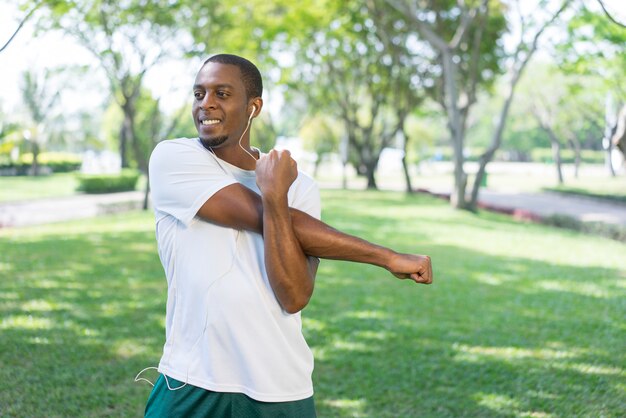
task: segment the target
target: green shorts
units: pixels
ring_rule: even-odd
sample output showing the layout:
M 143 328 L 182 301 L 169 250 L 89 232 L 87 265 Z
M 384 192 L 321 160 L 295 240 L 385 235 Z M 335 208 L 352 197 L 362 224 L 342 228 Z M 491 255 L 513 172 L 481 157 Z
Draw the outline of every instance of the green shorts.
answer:
M 283 402 L 263 402 L 255 400 L 242 393 L 215 392 L 196 387 L 188 384 L 178 390 L 169 390 L 164 376 L 160 375 L 148 399 L 145 411 L 145 417 L 174 418 L 180 417 L 189 418 L 195 417 L 228 418 L 316 418 L 313 397 L 297 401 Z M 168 377 L 170 387 L 175 388 L 183 385 L 184 383 L 172 378 Z

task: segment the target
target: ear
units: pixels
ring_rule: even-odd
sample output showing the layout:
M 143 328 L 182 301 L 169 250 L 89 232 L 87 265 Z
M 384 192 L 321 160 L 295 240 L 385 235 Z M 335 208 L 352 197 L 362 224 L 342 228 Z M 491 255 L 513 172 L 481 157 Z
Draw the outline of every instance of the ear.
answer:
M 249 104 L 249 118 L 254 118 L 258 116 L 263 106 L 263 102 L 262 98 L 258 97 L 253 99 L 252 99 Z

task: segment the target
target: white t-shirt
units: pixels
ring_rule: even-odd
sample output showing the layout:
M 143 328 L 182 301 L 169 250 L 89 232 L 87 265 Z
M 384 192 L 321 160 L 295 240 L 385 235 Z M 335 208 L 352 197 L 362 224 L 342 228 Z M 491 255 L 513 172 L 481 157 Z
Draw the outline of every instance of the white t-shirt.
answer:
M 160 258 L 164 268 L 168 284 L 166 315 L 166 341 L 158 372 L 195 386 L 218 392 L 240 392 L 260 401 L 274 402 L 300 400 L 312 396 L 313 356 L 302 334 L 300 313 L 290 314 L 283 310 L 276 299 L 267 277 L 264 261 L 263 239 L 259 234 L 222 227 L 203 220 L 196 216 L 198 210 L 215 192 L 237 181 L 259 194 L 254 171 L 246 171 L 217 158 L 196 139 L 184 138 L 160 142 L 150 157 L 149 176 L 156 221 L 156 233 Z M 319 219 L 320 215 L 319 191 L 312 178 L 300 173 L 288 192 L 288 204 Z

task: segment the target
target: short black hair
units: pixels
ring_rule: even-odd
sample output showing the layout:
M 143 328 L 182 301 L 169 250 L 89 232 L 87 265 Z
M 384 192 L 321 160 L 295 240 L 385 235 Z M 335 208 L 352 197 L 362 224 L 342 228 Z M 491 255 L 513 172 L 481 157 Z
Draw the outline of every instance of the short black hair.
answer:
M 210 62 L 233 65 L 237 66 L 240 70 L 243 83 L 245 87 L 247 98 L 262 97 L 263 86 L 261 74 L 257 67 L 250 61 L 240 56 L 229 54 L 217 54 L 209 58 L 204 62 L 203 66 Z

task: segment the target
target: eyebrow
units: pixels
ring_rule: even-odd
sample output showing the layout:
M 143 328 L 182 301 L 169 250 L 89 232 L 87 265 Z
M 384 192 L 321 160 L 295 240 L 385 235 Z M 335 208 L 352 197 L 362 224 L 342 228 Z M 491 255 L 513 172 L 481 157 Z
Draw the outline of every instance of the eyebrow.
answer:
M 233 85 L 227 83 L 223 83 L 218 85 L 214 87 L 217 88 L 228 88 L 233 89 Z M 199 84 L 194 84 L 193 89 L 203 89 L 204 87 L 203 85 Z

